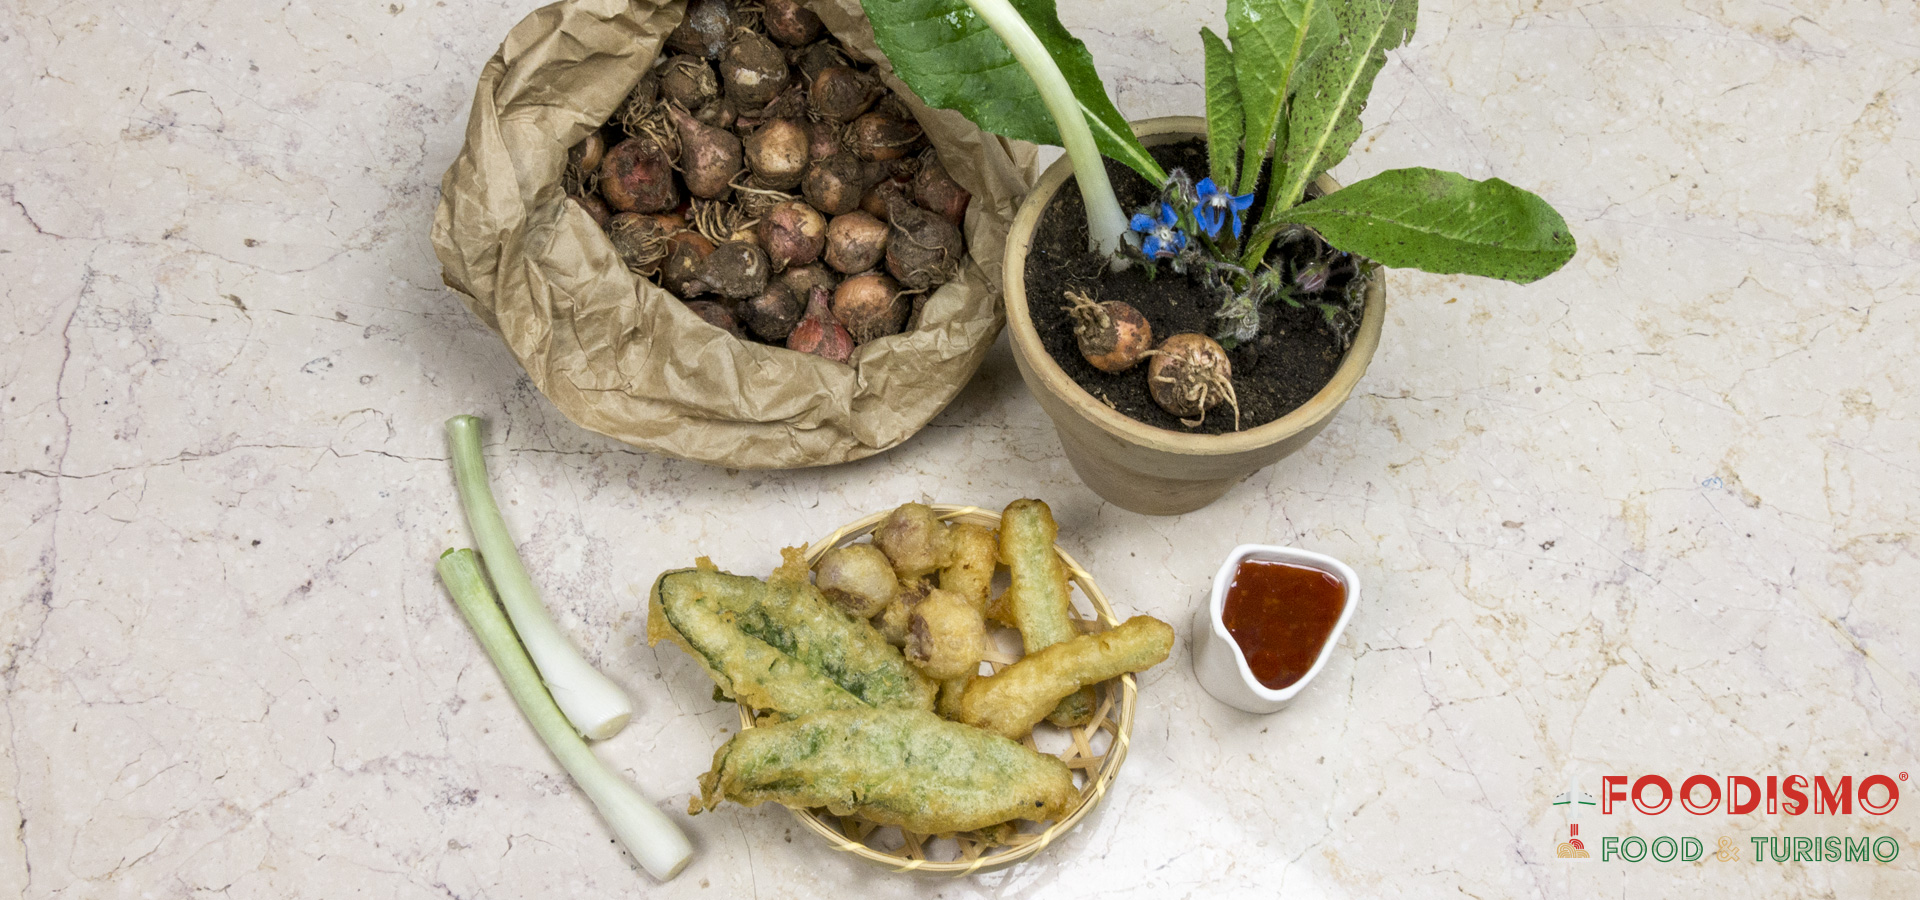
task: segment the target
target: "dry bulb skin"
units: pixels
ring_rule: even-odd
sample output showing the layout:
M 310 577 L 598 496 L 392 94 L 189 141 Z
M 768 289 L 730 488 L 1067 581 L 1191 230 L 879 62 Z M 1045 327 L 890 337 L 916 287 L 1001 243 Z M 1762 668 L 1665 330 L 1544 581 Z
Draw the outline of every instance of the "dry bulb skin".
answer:
M 835 318 L 829 307 L 829 293 L 827 289 L 816 287 L 811 293 L 804 317 L 787 338 L 787 348 L 801 352 L 810 353 L 836 362 L 847 363 L 854 348 L 854 343 L 846 328 Z
M 596 129 L 569 150 L 569 167 L 584 173 L 597 170 L 604 156 L 607 146 L 604 136 Z
M 597 192 L 583 193 L 570 193 L 569 197 L 579 204 L 602 229 L 609 229 L 612 223 L 613 214 L 611 210 Z
M 1231 381 L 1231 367 L 1225 352 L 1217 342 L 1203 334 L 1183 333 L 1171 336 L 1157 350 L 1151 351 L 1147 370 L 1150 393 L 1157 404 L 1191 428 L 1203 425 L 1206 412 L 1224 401 L 1230 404 L 1234 414 L 1237 432 L 1239 415 L 1236 396 Z
M 634 213 L 621 213 L 613 218 L 608 228 L 609 236 L 617 253 L 630 270 L 645 273 L 655 271 L 660 263 L 666 259 L 669 248 L 667 239 L 670 235 L 658 219 L 650 215 Z
M 662 270 L 661 279 L 663 286 L 678 296 L 685 298 L 690 298 L 706 292 L 709 288 L 697 278 L 707 258 L 716 247 L 712 241 L 694 231 L 682 231 L 669 237 L 668 259 Z
M 884 92 L 877 78 L 846 66 L 833 66 L 822 70 L 812 80 L 807 109 L 815 120 L 841 124 L 851 122 L 869 109 Z
M 739 314 L 750 331 L 756 336 L 768 342 L 778 342 L 786 339 L 800 320 L 803 311 L 793 292 L 782 283 L 769 284 L 765 291 L 740 305 Z
M 711 290 L 729 299 L 740 300 L 753 297 L 765 291 L 770 275 L 770 264 L 766 253 L 757 244 L 736 240 L 720 244 L 707 256 L 697 278 Z
M 849 59 L 835 44 L 834 40 L 828 39 L 808 45 L 799 52 L 796 63 L 800 76 L 810 83 L 824 70 L 831 67 L 849 65 Z
M 810 162 L 808 130 L 796 121 L 782 118 L 769 121 L 755 130 L 745 141 L 746 162 L 759 181 L 767 187 L 783 190 L 796 188 Z
M 861 210 L 836 217 L 828 224 L 824 257 L 826 264 L 843 273 L 852 274 L 872 269 L 883 261 L 891 230 L 887 224 Z
M 604 124 L 570 148 L 560 187 L 603 229 L 617 258 L 642 277 L 654 279 L 704 319 L 730 333 L 846 362 L 857 345 L 898 333 L 919 321 L 931 290 L 957 275 L 967 250 L 961 228 L 971 197 L 942 165 L 908 103 L 890 90 L 873 64 L 840 44 L 803 0 L 689 0 L 683 21 Z M 893 622 L 904 636 L 904 612 Z
M 726 47 L 734 25 L 727 0 L 689 0 L 683 21 L 668 37 L 668 47 L 678 51 L 710 58 L 718 58 Z
M 814 162 L 846 152 L 840 142 L 837 129 L 830 123 L 809 121 L 806 125 L 809 141 L 809 161 Z
M 1152 346 L 1151 326 L 1141 313 L 1129 304 L 1117 301 L 1096 303 L 1084 294 L 1070 291 L 1064 295 L 1068 301 L 1067 307 L 1079 349 L 1089 363 L 1104 372 L 1117 373 L 1131 368 L 1145 358 Z
M 857 345 L 900 332 L 911 310 L 911 300 L 900 293 L 899 284 L 885 274 L 869 273 L 849 278 L 840 284 L 833 296 L 831 307 L 833 314 L 845 327 Z
M 808 204 L 797 200 L 788 200 L 775 205 L 760 222 L 758 228 L 758 240 L 768 255 L 775 272 L 782 272 L 791 266 L 805 266 L 818 260 L 827 243 L 827 223 L 825 217 Z
M 719 81 L 708 62 L 696 56 L 682 55 L 671 58 L 664 64 L 660 78 L 661 93 L 665 100 L 686 109 L 695 110 L 704 107 L 718 98 L 720 93 Z
M 660 78 L 658 72 L 650 71 L 641 77 L 610 121 L 618 124 L 629 135 L 642 134 L 639 123 L 655 112 L 659 104 Z
M 818 15 L 802 6 L 798 0 L 767 0 L 763 15 L 763 27 L 774 40 L 790 47 L 801 47 L 818 39 L 823 30 L 823 24 Z
M 599 170 L 599 188 L 609 206 L 619 212 L 664 212 L 679 205 L 679 193 L 674 181 L 671 161 L 657 142 L 645 137 L 635 137 L 621 142 L 605 154 Z
M 721 329 L 738 338 L 742 338 L 746 336 L 735 317 L 725 305 L 714 301 L 699 300 L 687 302 L 687 308 L 709 324 Z
M 814 264 L 790 268 L 780 276 L 780 282 L 791 291 L 796 299 L 810 297 L 815 287 L 823 288 L 830 293 L 837 285 L 838 279 L 821 264 Z
M 850 153 L 843 152 L 813 162 L 804 174 L 801 186 L 803 196 L 825 215 L 833 216 L 848 213 L 857 208 L 869 182 L 866 167 Z
M 887 196 L 893 232 L 886 251 L 887 269 L 900 283 L 913 290 L 926 290 L 945 283 L 957 273 L 964 250 L 964 240 L 957 227 L 950 221 L 920 208 L 895 192 Z
M 722 53 L 719 70 L 726 97 L 739 109 L 762 109 L 786 88 L 791 74 L 784 53 L 767 38 L 749 30 L 737 29 L 732 41 Z
M 807 118 L 807 97 L 805 85 L 794 81 L 763 108 L 744 115 L 736 126 L 743 128 L 752 128 L 772 119 L 792 119 L 800 122 Z
M 726 129 L 702 123 L 678 106 L 668 106 L 668 113 L 679 133 L 681 144 L 680 164 L 688 191 L 695 196 L 707 199 L 722 199 L 730 192 L 732 180 L 745 168 L 742 141 Z
M 918 171 L 911 182 L 914 199 L 920 205 L 938 214 L 957 225 L 963 222 L 972 195 L 952 179 L 940 162 L 935 152 L 930 149 L 920 157 Z
M 902 158 L 917 148 L 924 134 L 918 123 L 909 117 L 897 117 L 881 110 L 875 110 L 861 115 L 850 123 L 842 140 L 852 152 L 861 159 L 871 161 L 884 161 Z

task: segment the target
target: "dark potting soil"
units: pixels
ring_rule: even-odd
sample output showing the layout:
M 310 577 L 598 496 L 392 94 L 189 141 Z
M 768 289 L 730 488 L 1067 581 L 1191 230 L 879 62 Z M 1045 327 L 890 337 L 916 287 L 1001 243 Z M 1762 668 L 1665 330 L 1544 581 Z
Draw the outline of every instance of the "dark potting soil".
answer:
M 1038 225 L 1026 266 L 1025 287 L 1032 318 L 1044 348 L 1070 377 L 1091 394 L 1127 416 L 1159 428 L 1188 433 L 1219 434 L 1234 431 L 1233 411 L 1225 403 L 1208 412 L 1201 427 L 1189 428 L 1154 402 L 1149 394 L 1145 362 L 1125 372 L 1110 375 L 1095 368 L 1080 353 L 1066 309 L 1065 291 L 1083 292 L 1095 302 L 1122 301 L 1135 307 L 1149 321 L 1156 343 L 1175 333 L 1191 332 L 1212 335 L 1217 324 L 1212 315 L 1218 306 L 1195 281 L 1162 268 L 1157 277 L 1149 280 L 1146 266 L 1138 264 L 1113 274 L 1105 258 L 1090 252 L 1084 201 L 1071 178 L 1054 196 Z M 1229 352 L 1241 431 L 1273 421 L 1302 405 L 1330 381 L 1344 354 L 1343 343 L 1318 310 L 1273 303 L 1264 308 L 1260 337 Z M 1150 148 L 1165 169 L 1180 168 L 1200 179 L 1209 168 L 1205 143 L 1197 139 Z M 1157 190 L 1122 164 L 1104 160 L 1122 207 L 1128 213 L 1157 198 Z M 1269 253 L 1270 264 L 1284 250 Z

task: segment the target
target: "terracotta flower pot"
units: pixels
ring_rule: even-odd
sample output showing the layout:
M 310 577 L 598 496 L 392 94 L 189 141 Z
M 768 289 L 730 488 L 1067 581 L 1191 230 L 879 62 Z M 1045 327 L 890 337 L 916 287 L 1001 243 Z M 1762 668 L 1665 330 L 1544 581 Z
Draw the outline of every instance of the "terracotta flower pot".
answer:
M 1135 512 L 1157 515 L 1181 514 L 1209 505 L 1242 479 L 1300 449 L 1332 420 L 1362 376 L 1378 344 L 1386 304 L 1383 279 L 1376 278 L 1367 291 L 1360 325 L 1350 348 L 1328 384 L 1301 407 L 1275 421 L 1239 432 L 1216 435 L 1191 434 L 1150 426 L 1109 408 L 1073 381 L 1047 353 L 1034 327 L 1025 290 L 1025 265 L 1038 219 L 1073 171 L 1064 156 L 1047 169 L 1015 215 L 1004 261 L 1008 332 L 1021 375 L 1055 425 L 1068 460 L 1085 484 L 1106 500 Z M 1134 129 L 1148 147 L 1205 136 L 1205 122 L 1199 117 L 1163 117 L 1134 123 Z M 1317 185 L 1326 192 L 1338 189 L 1338 183 L 1323 175 Z

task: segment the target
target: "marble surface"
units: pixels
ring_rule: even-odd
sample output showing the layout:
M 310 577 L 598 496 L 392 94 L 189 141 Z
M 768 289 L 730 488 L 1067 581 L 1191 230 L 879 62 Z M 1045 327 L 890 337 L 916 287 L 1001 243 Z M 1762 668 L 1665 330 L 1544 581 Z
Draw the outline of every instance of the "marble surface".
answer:
M 1078 484 L 1002 344 L 971 387 L 918 438 L 874 460 L 820 471 L 740 473 L 644 455 L 569 425 L 532 389 L 499 343 L 442 288 L 426 236 L 440 175 L 457 149 L 477 69 L 529 3 L 84 3 L 19 1 L 0 14 L 0 574 L 0 896 L 97 897 L 944 896 L 1909 896 L 1920 892 L 1915 800 L 1884 816 L 1587 815 L 1584 836 L 1732 836 L 1747 860 L 1668 863 L 1555 859 L 1567 820 L 1550 798 L 1610 774 L 1888 775 L 1920 764 L 1920 626 L 1914 604 L 1920 441 L 1911 359 L 1920 335 L 1920 20 L 1904 1 L 1427 0 L 1416 39 L 1391 57 L 1342 180 L 1413 163 L 1505 178 L 1544 194 L 1566 214 L 1582 250 L 1566 270 L 1533 287 L 1394 272 L 1384 343 L 1352 404 L 1310 448 L 1184 518 L 1143 518 L 1104 504 Z M 700 852 L 686 874 L 663 887 L 634 870 L 522 721 L 431 572 L 439 549 L 466 542 L 439 428 L 458 411 L 485 415 L 498 494 L 563 625 L 637 699 L 638 720 L 600 752 L 675 815 L 734 717 L 678 651 L 644 647 L 642 592 L 655 573 L 704 553 L 741 572 L 770 569 L 778 550 L 871 510 L 918 498 L 996 506 L 1023 494 L 1050 500 L 1072 548 L 1122 607 L 1186 624 L 1222 554 L 1239 542 L 1297 543 L 1352 563 L 1368 591 L 1330 666 L 1290 710 L 1264 718 L 1230 711 L 1196 688 L 1186 645 L 1144 678 L 1133 752 L 1107 804 L 1037 862 L 995 876 L 927 884 L 827 854 L 779 810 L 730 808 L 686 821 Z M 1219 21 L 1219 3 L 1063 2 L 1132 116 L 1191 112 L 1200 101 L 1197 27 Z M 1753 863 L 1748 836 L 1890 834 L 1904 849 L 1893 863 Z

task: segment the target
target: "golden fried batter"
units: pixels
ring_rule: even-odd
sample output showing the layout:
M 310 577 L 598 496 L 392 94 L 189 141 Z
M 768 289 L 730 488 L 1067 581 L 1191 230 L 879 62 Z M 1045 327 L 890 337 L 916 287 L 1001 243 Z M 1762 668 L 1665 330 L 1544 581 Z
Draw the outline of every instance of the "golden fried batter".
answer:
M 972 679 L 961 699 L 961 721 L 1013 739 L 1023 737 L 1065 697 L 1088 685 L 1151 667 L 1168 658 L 1175 634 L 1169 625 L 1150 616 L 1139 615 L 1106 632 L 1083 635 L 1030 654 L 992 676 Z
M 1061 818 L 1080 800 L 1066 764 L 1007 739 L 918 710 L 867 710 L 819 712 L 775 725 L 747 729 L 735 735 L 715 753 L 712 769 L 700 777 L 701 797 L 689 802 L 689 813 L 712 809 L 725 799 L 751 807 L 770 800 L 797 808 L 825 807 L 833 813 L 857 815 L 869 821 L 924 834 L 969 831 L 1016 819 L 1043 821 Z

